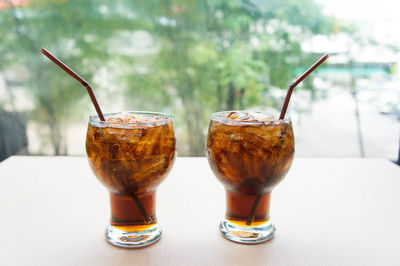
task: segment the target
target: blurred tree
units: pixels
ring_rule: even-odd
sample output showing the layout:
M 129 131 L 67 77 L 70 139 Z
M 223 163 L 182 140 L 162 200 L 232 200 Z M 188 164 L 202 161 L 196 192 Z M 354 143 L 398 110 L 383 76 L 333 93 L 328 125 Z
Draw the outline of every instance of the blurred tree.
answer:
M 70 79 L 62 74 L 56 73 L 54 64 L 45 61 L 40 53 L 41 46 L 50 47 L 59 54 L 63 55 L 71 65 L 79 64 L 83 59 L 79 56 L 73 56 L 74 48 L 64 53 L 59 52 L 63 47 L 57 49 L 60 42 L 69 42 L 68 35 L 81 29 L 75 24 L 66 21 L 73 21 L 75 12 L 66 8 L 67 4 L 57 1 L 42 2 L 38 1 L 28 7 L 17 7 L 13 5 L 13 1 L 9 1 L 9 7 L 0 13 L 3 21 L 1 30 L 5 40 L 1 45 L 4 50 L 2 64 L 4 69 L 19 66 L 23 66 L 27 71 L 17 80 L 24 85 L 34 104 L 34 109 L 29 112 L 28 118 L 40 123 L 41 132 L 44 136 L 46 131 L 43 126 L 47 126 L 49 133 L 48 138 L 54 150 L 54 154 L 58 155 L 67 153 L 65 138 L 61 125 L 73 117 L 74 112 L 77 108 L 77 102 L 85 92 L 81 88 L 75 89 Z M 79 17 L 75 20 L 78 25 Z
M 314 34 L 325 34 L 333 30 L 332 20 L 322 15 L 319 7 L 311 0 L 287 0 L 266 2 L 258 0 L 173 0 L 131 1 L 125 0 L 111 3 L 104 0 L 93 1 L 73 0 L 37 0 L 20 7 L 13 6 L 13 1 L 8 1 L 9 5 L 0 11 L 0 70 L 22 65 L 29 74 L 19 79 L 32 98 L 36 108 L 30 112 L 30 119 L 48 126 L 51 143 L 55 154 L 67 154 L 63 127 L 89 103 L 84 89 L 39 53 L 43 45 L 89 81 L 94 80 L 98 91 L 109 91 L 100 98 L 100 104 L 110 105 L 119 97 L 130 108 L 172 112 L 176 117 L 180 146 L 183 154 L 195 156 L 204 155 L 204 143 L 208 118 L 212 112 L 229 109 L 244 109 L 264 102 L 261 95 L 272 86 L 286 88 L 297 67 L 307 65 L 314 59 L 302 52 L 300 43 Z M 121 110 L 121 105 L 115 108 Z
M 299 66 L 309 65 L 315 58 L 303 53 L 300 46 L 302 41 L 314 34 L 330 33 L 333 29 L 333 21 L 323 16 L 318 6 L 311 0 L 292 0 L 278 1 L 271 4 L 259 1 L 223 0 L 197 1 L 170 0 L 170 1 L 154 2 L 143 7 L 139 14 L 151 15 L 155 21 L 153 34 L 157 36 L 160 43 L 160 51 L 157 63 L 148 68 L 155 69 L 164 76 L 164 85 L 175 90 L 175 99 L 170 99 L 172 104 L 179 102 L 183 111 L 186 128 L 185 139 L 189 145 L 189 155 L 204 155 L 205 127 L 211 112 L 222 110 L 242 109 L 262 102 L 261 93 L 271 86 L 286 88 L 289 82 L 294 76 L 294 69 Z

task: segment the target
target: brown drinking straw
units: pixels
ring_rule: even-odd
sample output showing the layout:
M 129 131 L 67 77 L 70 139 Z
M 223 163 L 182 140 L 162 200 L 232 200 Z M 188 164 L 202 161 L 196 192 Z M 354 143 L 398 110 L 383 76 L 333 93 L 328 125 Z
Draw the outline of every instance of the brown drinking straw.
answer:
M 87 81 L 86 81 L 82 78 L 76 73 L 62 62 L 45 49 L 43 48 L 42 47 L 41 52 L 43 54 L 56 64 L 75 79 L 79 82 L 84 86 L 86 87 L 90 97 L 93 103 L 97 113 L 101 121 L 105 121 L 105 119 L 98 103 L 92 89 Z
M 87 81 L 86 81 L 71 69 L 53 55 L 48 51 L 46 49 L 42 48 L 41 53 L 45 55 L 47 57 L 66 72 L 75 79 L 82 84 L 86 88 L 93 103 L 97 113 L 101 121 L 106 121 L 95 96 L 92 89 Z M 143 205 L 138 197 L 133 193 L 128 192 L 132 199 L 133 199 L 145 220 L 149 225 L 153 220 L 147 213 Z
M 326 60 L 329 56 L 330 55 L 326 54 L 323 56 L 306 71 L 296 80 L 290 85 L 283 105 L 279 119 L 283 119 L 287 110 L 287 109 L 290 99 L 292 93 L 294 88 L 302 81 L 312 72 Z
M 280 115 L 279 120 L 280 120 L 284 119 L 291 96 L 294 89 L 298 84 L 302 81 L 312 72 L 324 62 L 329 56 L 328 54 L 325 54 L 307 70 L 296 80 L 290 85 L 288 90 L 286 96 Z M 250 214 L 247 219 L 246 221 L 246 225 L 251 225 L 254 219 L 256 210 L 259 204 L 262 195 L 258 194 L 252 206 Z

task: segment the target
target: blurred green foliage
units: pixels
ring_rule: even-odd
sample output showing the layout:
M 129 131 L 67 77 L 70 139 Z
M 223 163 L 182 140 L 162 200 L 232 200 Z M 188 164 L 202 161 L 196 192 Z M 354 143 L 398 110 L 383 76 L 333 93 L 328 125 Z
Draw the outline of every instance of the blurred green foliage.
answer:
M 25 74 L 16 79 L 17 85 L 25 87 L 35 106 L 29 113 L 29 118 L 49 128 L 51 142 L 55 154 L 66 153 L 65 137 L 62 129 L 79 113 L 88 112 L 90 103 L 86 90 L 39 53 L 42 46 L 48 49 L 92 84 L 102 106 L 112 106 L 113 111 L 124 109 L 162 111 L 171 113 L 175 116 L 179 142 L 180 154 L 196 156 L 204 155 L 204 141 L 210 114 L 216 111 L 248 108 L 253 106 L 271 104 L 262 95 L 272 87 L 287 88 L 296 68 L 310 65 L 319 55 L 304 54 L 301 48 L 301 42 L 315 34 L 330 34 L 334 27 L 332 19 L 322 15 L 320 7 L 312 0 L 282 0 L 278 1 L 244 0 L 172 0 L 168 1 L 142 0 L 135 1 L 39 0 L 28 2 L 23 6 L 14 6 L 12 1 L 0 11 L 0 72 L 22 69 Z M 113 106 L 114 102 L 122 102 L 124 106 Z

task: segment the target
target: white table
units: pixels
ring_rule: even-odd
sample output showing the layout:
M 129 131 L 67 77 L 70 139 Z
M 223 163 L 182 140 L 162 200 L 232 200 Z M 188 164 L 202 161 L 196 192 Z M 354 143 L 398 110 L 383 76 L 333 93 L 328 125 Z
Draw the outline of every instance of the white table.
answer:
M 218 223 L 225 213 L 224 189 L 213 175 L 205 158 L 178 158 L 171 173 L 159 188 L 157 200 L 157 217 L 163 229 L 162 239 L 154 245 L 139 250 L 131 250 L 114 247 L 106 242 L 103 235 L 109 216 L 108 192 L 96 179 L 89 168 L 85 157 L 20 157 L 16 156 L 0 163 L 0 265 L 227 265 L 400 265 L 400 168 L 392 163 L 382 159 L 336 159 L 296 158 L 285 180 L 274 190 L 272 198 L 271 217 L 277 229 L 275 238 L 262 244 L 254 245 L 235 244 L 219 236 Z

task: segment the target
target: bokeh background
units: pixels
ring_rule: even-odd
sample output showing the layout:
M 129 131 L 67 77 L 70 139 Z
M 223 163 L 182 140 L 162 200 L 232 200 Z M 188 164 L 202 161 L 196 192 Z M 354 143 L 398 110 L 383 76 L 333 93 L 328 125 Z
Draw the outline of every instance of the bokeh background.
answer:
M 243 109 L 279 112 L 289 83 L 325 53 L 331 54 L 329 60 L 295 89 L 289 108 L 294 124 L 297 156 L 334 157 L 379 157 L 397 161 L 399 156 L 400 116 L 400 76 L 398 67 L 400 62 L 399 5 L 396 1 L 294 0 L 172 0 L 168 1 L 140 0 L 135 1 L 43 0 L 0 0 L 0 161 L 12 154 L 47 155 L 83 155 L 88 115 L 95 112 L 85 89 L 39 52 L 42 47 L 46 48 L 90 82 L 104 112 L 127 110 L 146 110 L 166 112 L 174 114 L 179 156 L 204 156 L 206 134 L 211 113 L 222 110 Z

